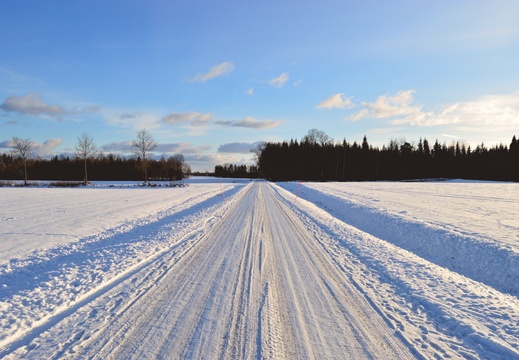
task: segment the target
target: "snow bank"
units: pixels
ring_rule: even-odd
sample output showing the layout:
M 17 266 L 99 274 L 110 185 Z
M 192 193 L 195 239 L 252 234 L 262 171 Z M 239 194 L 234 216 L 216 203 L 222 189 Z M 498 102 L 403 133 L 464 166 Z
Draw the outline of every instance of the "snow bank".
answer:
M 372 235 L 405 249 L 429 261 L 509 294 L 519 296 L 519 249 L 512 239 L 519 229 L 512 218 L 519 207 L 511 202 L 510 196 L 517 196 L 519 191 L 511 194 L 509 190 L 519 190 L 516 184 L 493 184 L 486 183 L 486 189 L 476 188 L 477 184 L 460 183 L 454 184 L 444 183 L 301 183 L 278 183 L 283 188 L 295 194 L 299 185 L 299 196 L 313 203 L 342 221 Z M 451 199 L 455 196 L 460 200 L 460 204 L 471 210 L 477 210 L 476 214 L 463 217 L 463 209 L 456 213 L 455 204 Z M 494 227 L 488 226 L 479 232 L 477 222 L 483 222 L 493 213 L 497 213 Z M 499 219 L 508 219 L 508 228 L 505 228 L 504 221 Z M 445 198 L 446 193 L 450 193 L 449 199 Z
M 517 321 L 519 317 L 519 299 L 433 263 L 389 242 L 362 231 L 338 219 L 322 208 L 304 199 L 300 199 L 294 204 L 295 194 L 277 186 L 279 197 L 296 212 L 309 230 L 315 233 L 315 239 L 349 278 L 348 283 L 353 284 L 385 321 L 395 329 L 395 333 L 412 349 L 416 358 L 519 359 L 519 329 Z M 321 205 L 328 202 L 322 198 Z
M 232 197 L 245 187 L 246 182 L 228 182 L 220 184 L 214 182 L 195 184 L 185 188 L 96 188 L 53 189 L 43 188 L 0 188 L 3 200 L 0 210 L 0 217 L 3 221 L 0 234 L 0 310 L 3 314 L 0 320 L 0 346 L 48 318 L 68 309 L 145 261 L 188 240 L 191 233 L 199 231 L 218 213 L 230 206 Z M 226 193 L 227 201 L 223 202 L 222 191 Z

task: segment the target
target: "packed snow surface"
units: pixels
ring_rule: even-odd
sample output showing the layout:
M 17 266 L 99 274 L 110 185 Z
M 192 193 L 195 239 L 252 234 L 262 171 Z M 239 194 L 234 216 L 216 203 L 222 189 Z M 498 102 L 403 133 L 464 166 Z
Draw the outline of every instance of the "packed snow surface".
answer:
M 0 358 L 245 358 L 310 358 L 343 359 L 468 358 L 519 359 L 519 205 L 519 184 L 450 182 L 404 183 L 271 183 L 260 181 L 191 178 L 185 188 L 145 188 L 133 186 L 94 186 L 70 189 L 46 188 L 0 188 Z

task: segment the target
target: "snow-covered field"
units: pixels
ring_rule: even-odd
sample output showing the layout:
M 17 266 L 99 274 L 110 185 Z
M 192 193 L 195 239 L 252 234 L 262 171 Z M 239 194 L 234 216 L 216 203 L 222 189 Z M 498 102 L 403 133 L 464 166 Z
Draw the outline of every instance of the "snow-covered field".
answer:
M 376 183 L 270 183 L 259 181 L 192 178 L 181 188 L 108 187 L 100 184 L 86 188 L 0 188 L 0 358 L 346 358 L 519 358 L 519 184 L 474 182 Z

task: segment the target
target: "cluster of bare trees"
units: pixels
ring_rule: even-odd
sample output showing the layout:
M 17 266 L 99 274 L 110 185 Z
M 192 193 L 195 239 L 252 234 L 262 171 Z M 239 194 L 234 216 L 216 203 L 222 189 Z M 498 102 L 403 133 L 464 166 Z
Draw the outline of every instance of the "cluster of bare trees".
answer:
M 144 183 L 148 183 L 148 168 L 152 153 L 157 148 L 157 144 L 150 132 L 145 129 L 137 131 L 136 136 L 132 142 L 132 151 L 136 159 L 141 165 L 142 172 Z M 88 133 L 83 133 L 77 139 L 75 146 L 75 151 L 76 159 L 81 161 L 83 169 L 83 182 L 86 186 L 89 178 L 88 173 L 88 164 L 93 161 L 100 152 L 92 137 Z M 189 166 L 185 164 L 183 156 L 180 153 L 167 160 L 161 159 L 152 169 L 156 177 L 162 177 L 167 176 L 176 179 L 185 177 L 190 170 Z M 12 153 L 12 157 L 19 159 L 23 162 L 24 185 L 28 184 L 27 162 L 35 154 L 35 144 L 29 139 L 22 139 L 18 137 L 13 137 L 11 143 Z M 165 169 L 157 170 L 157 164 L 164 164 Z M 110 161 L 115 158 L 111 157 Z

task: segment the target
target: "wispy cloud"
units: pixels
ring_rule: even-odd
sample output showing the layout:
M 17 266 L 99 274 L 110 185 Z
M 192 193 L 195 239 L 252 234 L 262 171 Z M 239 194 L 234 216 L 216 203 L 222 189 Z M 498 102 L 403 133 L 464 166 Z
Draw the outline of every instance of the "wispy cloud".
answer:
M 202 83 L 214 78 L 229 74 L 234 70 L 235 66 L 232 62 L 227 61 L 214 66 L 206 73 L 199 73 L 189 80 L 192 82 L 202 82 Z
M 254 93 L 254 89 L 251 87 L 245 91 L 245 94 L 248 95 L 253 95 Z
M 122 110 L 122 111 L 111 109 L 103 108 L 99 113 L 105 120 L 108 125 L 125 129 L 132 129 L 136 130 L 144 128 L 149 129 L 155 129 L 159 127 L 161 118 L 159 115 L 145 111 Z
M 37 116 L 46 115 L 55 116 L 64 114 L 65 110 L 61 106 L 55 105 L 50 105 L 46 103 L 35 93 L 33 93 L 23 96 L 11 96 L 5 99 L 3 103 L 0 106 L 1 109 L 8 112 L 16 112 L 22 114 L 36 115 Z
M 463 138 L 461 138 L 461 137 L 453 135 L 445 134 L 441 134 L 442 137 L 450 138 L 458 140 Z
M 90 105 L 75 105 L 70 112 L 73 114 L 82 114 L 91 113 L 93 114 L 98 112 L 101 110 L 101 106 L 97 105 L 93 105 L 89 104 Z
M 216 123 L 220 125 L 235 127 L 251 128 L 256 129 L 264 129 L 276 127 L 282 123 L 279 121 L 271 120 L 267 119 L 263 120 L 258 120 L 251 116 L 250 116 L 241 120 L 233 121 L 217 121 Z
M 124 152 L 122 153 L 131 152 L 132 150 L 132 142 L 133 141 L 129 140 L 128 141 L 118 142 L 113 142 L 105 144 L 101 146 L 100 147 L 101 151 L 106 152 Z
M 158 143 L 157 151 L 162 153 L 169 154 L 179 153 L 192 155 L 193 154 L 203 154 L 211 150 L 211 146 L 209 144 L 201 145 L 194 145 L 188 142 L 182 142 L 178 143 Z
M 187 124 L 193 126 L 201 126 L 206 124 L 213 119 L 213 115 L 209 113 L 189 112 L 185 112 L 183 113 L 171 113 L 162 118 L 162 122 L 168 124 Z
M 353 104 L 351 100 L 351 97 L 347 97 L 343 94 L 342 93 L 338 93 L 338 94 L 333 95 L 318 104 L 316 107 L 320 109 L 324 109 L 345 108 L 349 108 L 353 107 Z
M 230 153 L 245 154 L 249 154 L 253 148 L 263 142 L 258 142 L 251 143 L 245 142 L 238 142 L 223 144 L 219 146 L 217 152 L 222 153 Z
M 279 75 L 279 76 L 268 81 L 269 84 L 274 87 L 279 88 L 283 87 L 287 82 L 289 79 L 288 73 L 283 73 Z

